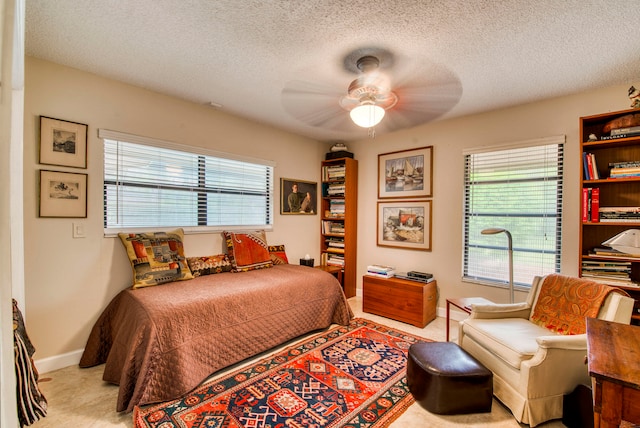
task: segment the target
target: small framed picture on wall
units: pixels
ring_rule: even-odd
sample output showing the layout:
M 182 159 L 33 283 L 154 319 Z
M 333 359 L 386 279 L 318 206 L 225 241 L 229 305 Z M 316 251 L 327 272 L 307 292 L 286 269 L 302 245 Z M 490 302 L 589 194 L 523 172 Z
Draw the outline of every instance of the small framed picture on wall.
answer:
M 281 194 L 280 209 L 280 214 L 293 214 L 310 215 L 317 213 L 317 182 L 313 182 L 301 180 L 285 178 L 281 178 L 281 186 L 280 190 Z
M 40 196 L 39 217 L 52 217 L 83 218 L 87 218 L 87 174 L 62 172 L 45 170 L 40 170 Z
M 409 200 L 411 201 L 393 202 L 378 202 L 377 225 L 378 225 L 377 238 L 377 246 L 427 251 L 431 251 L 431 200 Z
M 80 168 L 87 168 L 87 133 L 88 125 L 80 123 L 73 122 L 42 116 L 40 116 L 40 157 L 39 162 L 42 164 Z
M 433 145 L 414 149 L 378 154 L 378 199 L 432 197 Z

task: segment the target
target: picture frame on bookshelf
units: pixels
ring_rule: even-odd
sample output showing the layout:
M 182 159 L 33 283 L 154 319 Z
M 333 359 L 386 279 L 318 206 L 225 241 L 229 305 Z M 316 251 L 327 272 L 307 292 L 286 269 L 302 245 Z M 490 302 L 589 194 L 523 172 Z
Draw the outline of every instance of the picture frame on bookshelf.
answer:
M 44 170 L 40 170 L 40 194 L 39 217 L 70 218 L 87 218 L 87 174 Z
M 62 120 L 44 116 L 40 116 L 40 150 L 39 163 L 51 165 L 72 167 L 86 169 L 87 167 L 87 135 L 88 125 L 80 123 Z
M 409 198 L 426 198 L 432 196 L 433 147 L 432 145 L 419 148 L 378 154 L 378 199 Z
M 377 245 L 383 247 L 389 247 L 425 251 L 431 251 L 431 239 L 432 223 L 431 218 L 432 200 L 410 200 L 408 201 L 378 202 L 377 213 Z
M 313 215 L 317 214 L 317 182 L 286 178 L 280 178 L 280 214 L 285 215 Z

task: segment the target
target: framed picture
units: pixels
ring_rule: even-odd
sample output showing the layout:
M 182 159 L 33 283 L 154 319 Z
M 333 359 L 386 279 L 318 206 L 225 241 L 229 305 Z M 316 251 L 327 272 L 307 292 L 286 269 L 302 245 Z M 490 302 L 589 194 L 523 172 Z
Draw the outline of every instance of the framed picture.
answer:
M 40 116 L 40 163 L 44 164 L 82 168 L 87 168 L 87 133 L 88 125 Z
M 411 201 L 378 202 L 377 221 L 377 245 L 384 247 L 393 247 L 407 249 L 427 251 L 431 251 L 431 218 L 432 200 L 409 200 Z
M 317 183 L 313 182 L 286 178 L 281 178 L 281 185 L 280 192 L 281 196 L 280 209 L 280 214 L 293 214 L 312 215 L 317 213 Z
M 386 153 L 378 155 L 378 199 L 395 198 L 401 198 L 432 197 L 432 192 L 433 146 L 428 146 L 420 148 L 409 150 Z
M 62 172 L 56 171 L 40 170 L 40 196 L 39 217 L 60 217 L 83 218 L 87 218 L 87 174 Z

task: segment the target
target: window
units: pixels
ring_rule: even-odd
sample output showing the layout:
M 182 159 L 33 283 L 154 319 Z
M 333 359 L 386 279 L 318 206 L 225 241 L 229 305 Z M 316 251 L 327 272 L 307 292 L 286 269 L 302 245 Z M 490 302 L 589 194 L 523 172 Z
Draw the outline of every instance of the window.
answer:
M 142 227 L 182 227 L 187 230 L 196 231 L 234 227 L 270 227 L 273 222 L 273 166 L 272 162 L 211 153 L 201 149 L 187 148 L 170 143 L 101 129 L 98 136 L 104 139 L 104 228 L 114 233 L 120 229 Z
M 508 237 L 503 233 L 491 235 L 480 233 L 488 228 L 502 228 L 511 232 L 513 251 L 513 279 L 516 286 L 530 287 L 534 276 L 560 272 L 561 257 L 561 234 L 563 171 L 563 152 L 564 136 L 521 143 L 507 148 L 500 148 L 489 151 L 470 151 L 465 153 L 464 239 L 463 279 L 496 284 L 509 284 Z

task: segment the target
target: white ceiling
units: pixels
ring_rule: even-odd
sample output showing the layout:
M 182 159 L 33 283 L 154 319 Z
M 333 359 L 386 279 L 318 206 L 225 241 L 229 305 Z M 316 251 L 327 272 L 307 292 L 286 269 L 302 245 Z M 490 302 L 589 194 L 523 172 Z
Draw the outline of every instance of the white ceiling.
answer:
M 424 123 L 438 118 L 455 117 L 618 84 L 640 84 L 640 0 L 290 0 L 26 0 L 26 54 L 201 104 L 218 103 L 221 110 L 322 141 L 365 139 L 368 132 L 344 120 L 349 114 L 338 109 L 339 119 L 324 117 L 319 110 L 336 110 L 338 101 L 356 75 L 349 70 L 360 53 L 391 52 L 382 59 L 394 87 L 407 83 L 423 88 L 418 94 L 431 105 L 416 112 L 406 123 L 392 121 L 392 110 L 377 130 L 378 134 L 410 124 Z M 322 92 L 301 97 L 286 91 L 302 87 Z M 409 98 L 400 96 L 399 106 Z M 310 127 L 305 121 L 319 124 Z

